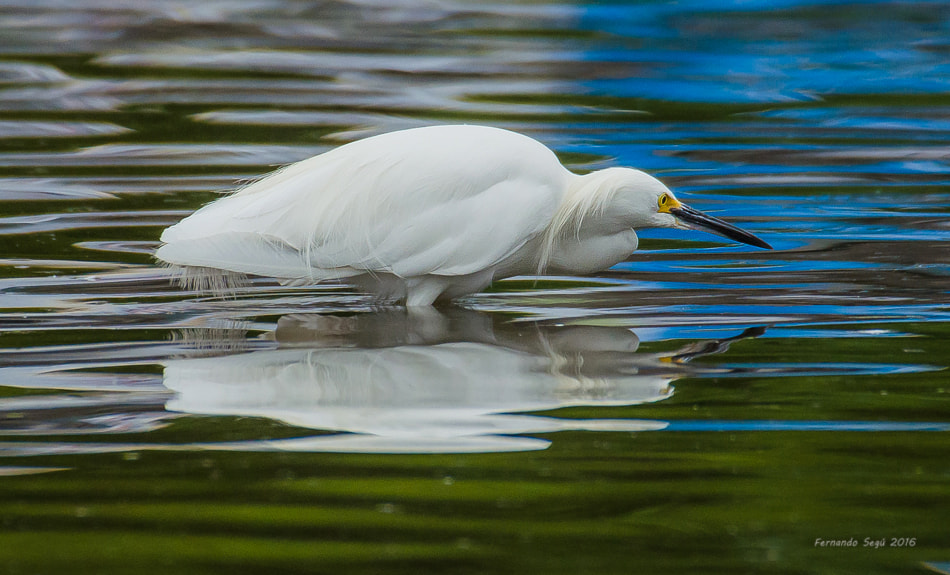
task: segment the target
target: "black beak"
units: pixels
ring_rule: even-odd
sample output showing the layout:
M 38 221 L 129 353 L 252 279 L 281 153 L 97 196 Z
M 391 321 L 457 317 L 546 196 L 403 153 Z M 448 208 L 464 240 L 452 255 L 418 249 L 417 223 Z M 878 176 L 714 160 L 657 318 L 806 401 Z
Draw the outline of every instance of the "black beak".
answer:
M 692 228 L 717 234 L 742 243 L 766 249 L 774 249 L 770 245 L 754 235 L 722 220 L 708 215 L 685 205 L 669 209 L 669 212 Z

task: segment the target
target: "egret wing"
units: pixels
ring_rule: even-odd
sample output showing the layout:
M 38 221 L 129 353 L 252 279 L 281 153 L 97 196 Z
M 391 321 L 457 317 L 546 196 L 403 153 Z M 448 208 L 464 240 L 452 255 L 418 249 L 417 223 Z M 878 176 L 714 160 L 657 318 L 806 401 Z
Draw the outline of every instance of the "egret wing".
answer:
M 504 130 L 465 126 L 448 126 L 404 131 L 356 142 L 288 167 L 202 209 L 166 231 L 161 238 L 170 246 L 187 240 L 189 249 L 177 252 L 179 265 L 204 265 L 183 260 L 240 262 L 242 272 L 288 278 L 324 279 L 370 272 L 384 272 L 406 277 L 428 274 L 463 275 L 486 269 L 504 259 L 545 229 L 564 194 L 568 174 L 550 150 L 532 139 Z M 268 258 L 279 260 L 279 271 L 261 261 Z M 261 262 L 260 272 L 254 271 L 255 262 Z

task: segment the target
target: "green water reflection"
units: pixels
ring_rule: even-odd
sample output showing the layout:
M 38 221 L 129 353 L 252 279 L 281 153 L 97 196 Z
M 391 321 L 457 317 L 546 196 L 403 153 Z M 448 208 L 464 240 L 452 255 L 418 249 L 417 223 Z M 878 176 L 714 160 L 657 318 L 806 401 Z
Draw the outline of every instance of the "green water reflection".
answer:
M 913 571 L 920 562 L 945 558 L 946 461 L 945 440 L 941 434 L 863 433 L 680 433 L 600 434 L 571 432 L 560 434 L 551 449 L 530 454 L 391 456 L 142 452 L 84 457 L 78 469 L 4 479 L 2 548 L 17 551 L 4 562 L 7 572 L 99 571 L 104 572 L 209 572 L 227 568 L 247 572 L 380 572 L 523 572 L 592 573 L 703 571 L 809 573 L 818 565 L 835 572 L 887 573 Z M 816 548 L 815 539 L 852 539 L 916 537 L 914 548 Z M 74 457 L 46 457 L 30 460 L 31 465 L 63 466 L 78 463 Z

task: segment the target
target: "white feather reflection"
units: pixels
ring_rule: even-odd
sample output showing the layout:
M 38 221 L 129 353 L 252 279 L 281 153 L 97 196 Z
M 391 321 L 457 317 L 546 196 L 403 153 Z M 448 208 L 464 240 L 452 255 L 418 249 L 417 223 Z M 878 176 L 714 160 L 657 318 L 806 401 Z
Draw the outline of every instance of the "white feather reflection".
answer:
M 524 435 L 568 430 L 635 431 L 663 429 L 665 422 L 624 419 L 576 419 L 531 414 L 573 406 L 633 405 L 667 399 L 672 393 L 671 381 L 696 370 L 685 363 L 692 357 L 722 351 L 730 340 L 705 342 L 665 354 L 635 353 L 640 343 L 635 333 L 623 328 L 580 326 L 546 326 L 525 322 L 505 322 L 494 315 L 455 309 L 448 312 L 403 309 L 346 316 L 315 315 L 282 317 L 274 334 L 279 349 L 218 357 L 179 360 L 166 364 L 163 383 L 176 394 L 166 405 L 167 410 L 192 414 L 264 417 L 299 427 L 340 433 L 269 442 L 268 448 L 313 451 L 375 452 L 478 452 L 544 449 L 550 442 Z

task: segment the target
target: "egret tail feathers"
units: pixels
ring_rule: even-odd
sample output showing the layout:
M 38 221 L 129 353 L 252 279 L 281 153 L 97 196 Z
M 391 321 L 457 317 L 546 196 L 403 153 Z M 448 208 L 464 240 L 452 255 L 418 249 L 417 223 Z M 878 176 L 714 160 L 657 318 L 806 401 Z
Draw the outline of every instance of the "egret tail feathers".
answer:
M 204 279 L 211 275 L 221 276 L 226 274 L 214 274 L 209 270 L 221 270 L 237 277 L 243 274 L 270 277 L 299 285 L 355 275 L 359 272 L 350 268 L 321 269 L 312 266 L 301 252 L 278 239 L 251 233 L 230 232 L 200 238 L 176 241 L 162 245 L 155 254 L 158 259 L 173 266 L 206 270 L 202 274 L 194 270 L 183 274 L 184 283 L 189 287 L 196 288 L 206 287 L 227 289 L 230 279 L 212 280 Z M 225 281 L 220 286 L 212 282 Z
M 227 297 L 232 297 L 236 295 L 238 290 L 249 283 L 246 274 L 213 268 L 192 266 L 182 266 L 171 264 L 164 264 L 171 270 L 175 281 L 181 288 L 189 291 Z

